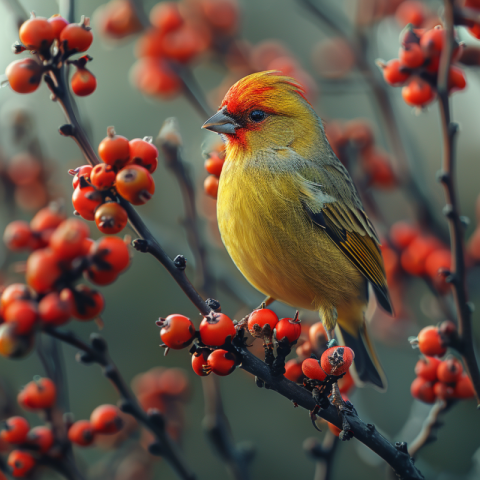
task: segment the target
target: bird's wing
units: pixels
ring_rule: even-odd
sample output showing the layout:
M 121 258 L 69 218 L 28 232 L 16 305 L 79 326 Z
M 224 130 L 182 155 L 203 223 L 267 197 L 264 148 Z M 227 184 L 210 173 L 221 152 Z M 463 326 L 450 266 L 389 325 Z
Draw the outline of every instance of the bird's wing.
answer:
M 324 165 L 319 169 L 317 165 L 312 164 L 300 170 L 298 174 L 300 181 L 301 199 L 305 212 L 314 224 L 323 229 L 334 243 L 342 252 L 373 285 L 378 301 L 387 312 L 393 313 L 386 280 L 386 276 L 379 246 L 379 240 L 372 224 L 365 213 L 352 181 L 347 171 L 337 160 L 338 164 L 334 163 Z

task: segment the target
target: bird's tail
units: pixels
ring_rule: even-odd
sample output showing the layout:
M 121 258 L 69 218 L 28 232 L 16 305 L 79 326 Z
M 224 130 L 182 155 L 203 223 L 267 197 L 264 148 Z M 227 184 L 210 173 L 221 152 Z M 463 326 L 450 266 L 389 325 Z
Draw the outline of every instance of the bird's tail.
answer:
M 374 349 L 367 332 L 365 321 L 357 331 L 355 335 L 349 332 L 338 323 L 336 332 L 340 342 L 351 348 L 355 354 L 354 364 L 351 368 L 351 372 L 356 384 L 360 386 L 368 383 L 373 385 L 381 391 L 386 391 L 387 385 L 386 377 L 384 372 L 375 353 Z

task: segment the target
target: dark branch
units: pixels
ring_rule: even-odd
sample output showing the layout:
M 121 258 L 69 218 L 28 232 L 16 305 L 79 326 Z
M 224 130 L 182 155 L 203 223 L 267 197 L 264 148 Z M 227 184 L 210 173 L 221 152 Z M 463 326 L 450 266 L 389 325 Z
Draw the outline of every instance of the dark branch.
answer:
M 303 445 L 304 450 L 315 460 L 316 464 L 314 480 L 331 480 L 332 476 L 332 468 L 334 455 L 339 444 L 339 438 L 330 432 L 327 432 L 321 445 L 315 438 L 306 439 Z

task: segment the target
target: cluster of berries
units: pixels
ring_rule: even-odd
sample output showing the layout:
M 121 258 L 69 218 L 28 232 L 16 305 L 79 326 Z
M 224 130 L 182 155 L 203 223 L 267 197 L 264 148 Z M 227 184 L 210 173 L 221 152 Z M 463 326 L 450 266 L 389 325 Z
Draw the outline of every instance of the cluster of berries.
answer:
M 219 179 L 225 159 L 225 144 L 222 142 L 217 142 L 212 144 L 212 148 L 204 152 L 205 161 L 204 166 L 205 170 L 210 174 L 204 181 L 204 192 L 211 197 L 216 199 L 218 194 Z
M 325 133 L 334 152 L 342 163 L 349 168 L 351 168 L 358 163 L 363 171 L 362 180 L 366 186 L 370 186 L 383 189 L 393 188 L 398 184 L 393 170 L 391 166 L 391 160 L 386 152 L 382 148 L 375 145 L 374 133 L 370 124 L 367 120 L 361 119 L 354 119 L 344 123 L 336 120 L 328 122 L 325 127 Z
M 58 326 L 66 323 L 72 316 L 78 320 L 84 321 L 98 318 L 104 307 L 104 299 L 100 293 L 83 284 L 73 285 L 82 276 L 98 285 L 106 285 L 113 282 L 130 264 L 130 254 L 127 244 L 119 237 L 103 237 L 96 241 L 89 238 L 89 228 L 83 221 L 74 218 L 66 219 L 56 210 L 46 207 L 38 212 L 29 224 L 23 221 L 15 221 L 7 226 L 4 237 L 7 246 L 14 250 L 33 250 L 26 263 L 26 284 L 17 283 L 6 286 L 0 297 L 0 354 L 10 357 L 21 357 L 30 351 L 36 327 Z
M 418 337 L 410 339 L 411 343 L 419 348 L 420 352 L 424 355 L 416 364 L 415 371 L 417 377 L 411 385 L 411 393 L 413 397 L 426 403 L 433 403 L 437 400 L 466 399 L 474 397 L 474 390 L 470 378 L 464 373 L 461 362 L 456 358 L 450 355 L 441 360 L 437 357 L 442 357 L 447 353 L 448 337 L 457 329 L 453 323 L 446 321 L 438 327 L 430 326 L 426 327 L 419 332 Z
M 386 65 L 379 60 L 378 65 L 382 68 L 385 81 L 393 86 L 401 86 L 408 82 L 402 89 L 402 96 L 406 104 L 417 107 L 424 107 L 435 99 L 440 56 L 445 44 L 445 30 L 439 25 L 430 30 L 414 29 L 409 25 L 402 34 L 401 39 L 402 46 L 399 52 L 399 59 L 392 59 Z M 452 64 L 449 71 L 448 87 L 451 94 L 455 91 L 462 90 L 466 87 L 466 79 L 463 70 Z M 460 57 L 463 46 L 457 43 L 453 55 L 452 61 L 456 61 Z
M 14 52 L 18 54 L 28 50 L 37 56 L 14 61 L 7 66 L 6 73 L 9 84 L 14 91 L 24 94 L 33 92 L 38 88 L 43 74 L 48 72 L 59 63 L 63 62 L 76 53 L 86 52 L 93 41 L 93 37 L 89 24 L 89 19 L 83 17 L 80 23 L 70 23 L 57 14 L 48 19 L 34 16 L 22 24 L 19 31 L 20 43 L 14 44 Z M 77 60 L 67 61 L 77 68 L 71 79 L 71 86 L 74 93 L 80 96 L 90 95 L 96 88 L 96 80 L 93 74 L 85 68 L 86 63 L 92 59 L 88 56 L 84 56 Z
M 85 165 L 69 171 L 74 176 L 73 183 L 74 192 L 71 200 L 76 214 L 87 220 L 95 220 L 97 227 L 102 233 L 111 234 L 117 233 L 124 229 L 128 221 L 128 216 L 125 208 L 115 201 L 118 195 L 133 205 L 143 205 L 151 198 L 155 191 L 155 185 L 152 174 L 158 167 L 158 150 L 152 143 L 152 138 L 134 139 L 130 141 L 126 138 L 116 134 L 113 127 L 109 127 L 107 137 L 99 144 L 98 153 L 103 162 L 95 166 Z
M 209 50 L 219 50 L 227 44 L 238 27 L 238 7 L 235 0 L 185 0 L 181 2 L 161 2 L 154 6 L 150 13 L 151 28 L 145 31 L 141 38 L 137 41 L 135 52 L 138 59 L 132 68 L 131 77 L 134 84 L 141 92 L 151 96 L 172 97 L 182 92 L 182 83 L 176 71 L 176 65 L 190 63 Z

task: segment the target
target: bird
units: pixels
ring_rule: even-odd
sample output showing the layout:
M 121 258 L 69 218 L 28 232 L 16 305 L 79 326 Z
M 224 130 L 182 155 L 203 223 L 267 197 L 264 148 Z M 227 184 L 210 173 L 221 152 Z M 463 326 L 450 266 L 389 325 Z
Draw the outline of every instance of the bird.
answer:
M 369 284 L 373 286 L 377 301 L 388 313 L 393 314 L 378 236 L 366 213 L 350 175 L 334 153 L 326 137 L 322 122 L 305 96 L 303 88 L 297 81 L 276 71 L 266 71 L 251 74 L 241 79 L 230 88 L 216 113 L 201 126 L 222 136 L 225 142 L 226 155 L 219 181 L 217 204 L 217 221 L 222 240 L 232 260 L 247 280 L 271 301 L 278 300 L 292 307 L 318 311 L 330 340 L 336 331 L 340 342 L 355 350 L 354 375 L 358 385 L 371 384 L 381 391 L 387 388 L 386 378 L 367 332 L 365 313 L 369 299 Z

